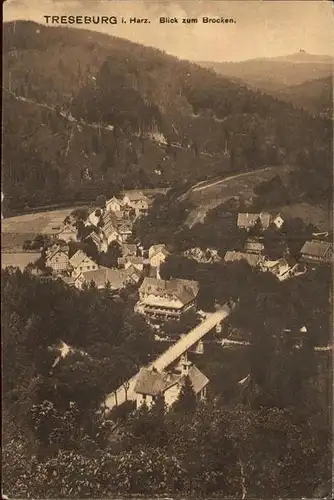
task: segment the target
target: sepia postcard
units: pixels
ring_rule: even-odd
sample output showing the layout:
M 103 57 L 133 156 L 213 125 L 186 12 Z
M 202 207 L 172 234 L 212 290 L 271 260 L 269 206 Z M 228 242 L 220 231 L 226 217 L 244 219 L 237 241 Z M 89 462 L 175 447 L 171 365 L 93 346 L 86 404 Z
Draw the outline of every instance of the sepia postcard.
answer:
M 257 500 L 333 498 L 332 472 L 333 220 L 333 5 L 331 1 L 109 0 L 8 0 L 3 3 L 2 160 L 1 197 L 2 445 L 2 499 L 41 499 Z

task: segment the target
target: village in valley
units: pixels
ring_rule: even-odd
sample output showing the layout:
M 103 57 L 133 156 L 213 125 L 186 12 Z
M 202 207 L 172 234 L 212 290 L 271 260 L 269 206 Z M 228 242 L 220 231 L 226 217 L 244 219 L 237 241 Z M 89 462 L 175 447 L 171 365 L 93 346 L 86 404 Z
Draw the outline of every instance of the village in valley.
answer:
M 145 248 L 133 233 L 133 225 L 140 219 L 148 217 L 154 197 L 145 195 L 140 191 L 131 191 L 108 199 L 100 195 L 92 206 L 73 209 L 62 221 L 54 217 L 34 239 L 23 242 L 24 251 L 39 250 L 40 254 L 34 252 L 34 262 L 29 263 L 25 270 L 41 280 L 60 280 L 66 286 L 82 291 L 92 287 L 97 290 L 108 290 L 114 300 L 121 295 L 123 290 L 130 289 L 137 297 L 133 309 L 135 313 L 139 313 L 155 332 L 154 339 L 163 345 L 163 353 L 147 366 L 141 367 L 135 375 L 107 396 L 102 407 L 107 414 L 114 408 L 128 401 L 136 401 L 137 408 L 144 403 L 150 405 L 158 397 L 162 396 L 167 406 L 174 405 L 186 380 L 190 382 L 198 400 L 205 399 L 210 381 L 189 359 L 188 353 L 202 354 L 204 349 L 203 340 L 214 331 L 218 337 L 214 341 L 224 347 L 250 345 L 245 339 L 221 335 L 223 321 L 237 307 L 239 297 L 230 297 L 226 303 L 214 304 L 214 312 L 200 310 L 198 306 L 200 283 L 193 279 L 184 279 L 182 275 L 163 280 L 160 270 L 173 254 L 173 244 L 157 243 Z M 239 212 L 234 214 L 236 231 L 243 235 L 243 248 L 233 246 L 233 240 L 230 248 L 221 256 L 216 248 L 191 247 L 178 254 L 184 258 L 208 265 L 247 262 L 247 268 L 262 273 L 268 273 L 280 283 L 306 274 L 319 266 L 329 266 L 332 260 L 332 244 L 327 232 L 313 233 L 311 239 L 300 242 L 298 256 L 292 255 L 286 241 L 280 241 L 273 236 L 284 228 L 285 218 L 279 212 L 264 212 L 258 213 Z M 269 231 L 274 244 L 280 247 L 280 256 L 273 257 L 266 253 L 265 238 Z M 60 359 L 70 353 L 70 348 L 63 340 L 60 345 Z M 176 334 L 169 335 L 170 325 L 184 321 L 184 325 L 176 329 Z M 307 333 L 306 325 L 301 325 L 296 346 Z M 188 327 L 184 318 L 191 318 Z M 249 375 L 239 383 L 247 382 Z M 317 349 L 327 349 L 323 346 Z
M 333 234 L 332 177 L 333 158 L 332 81 L 333 57 L 327 54 L 330 38 L 328 2 L 291 2 L 282 9 L 273 2 L 174 2 L 96 2 L 47 0 L 56 15 L 45 17 L 41 1 L 32 8 L 28 0 L 5 1 L 3 31 L 3 128 L 1 262 L 2 396 L 2 496 L 6 499 L 77 499 L 236 500 L 333 498 L 332 464 Z M 232 23 L 196 23 L 201 19 L 223 19 L 222 12 L 231 16 Z M 182 17 L 190 23 L 176 26 L 158 21 Z M 149 20 L 145 26 L 129 24 L 130 15 Z M 112 26 L 102 19 L 117 19 Z

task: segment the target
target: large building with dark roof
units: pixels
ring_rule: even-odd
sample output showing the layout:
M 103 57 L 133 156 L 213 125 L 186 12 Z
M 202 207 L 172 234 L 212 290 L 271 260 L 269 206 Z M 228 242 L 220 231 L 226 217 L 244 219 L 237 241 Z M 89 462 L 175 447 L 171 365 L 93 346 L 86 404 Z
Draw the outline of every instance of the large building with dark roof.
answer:
M 333 255 L 333 244 L 330 242 L 321 241 L 317 240 L 312 240 L 310 241 L 306 241 L 301 250 L 301 260 L 308 263 L 326 264 L 330 264 L 332 261 Z
M 163 280 L 155 278 L 146 277 L 143 282 L 139 290 L 139 300 L 136 306 L 137 311 L 154 318 L 163 320 L 174 319 L 179 319 L 183 313 L 195 308 L 196 299 L 199 291 L 199 286 L 198 282 L 189 280 L 177 279 Z

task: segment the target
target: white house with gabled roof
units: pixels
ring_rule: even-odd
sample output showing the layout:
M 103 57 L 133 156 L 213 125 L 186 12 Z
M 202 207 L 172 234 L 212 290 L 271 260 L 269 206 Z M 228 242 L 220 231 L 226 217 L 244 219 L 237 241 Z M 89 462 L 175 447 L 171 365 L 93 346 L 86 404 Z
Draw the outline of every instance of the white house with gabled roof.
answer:
M 144 405 L 151 406 L 158 397 L 163 397 L 165 403 L 167 408 L 172 406 L 176 402 L 179 397 L 182 387 L 185 382 L 185 377 L 188 376 L 198 401 L 202 400 L 206 398 L 207 388 L 209 380 L 194 364 L 188 361 L 186 356 L 183 356 L 180 362 L 180 369 L 178 373 L 173 373 L 165 371 L 159 372 L 154 369 L 142 368 L 139 373 L 134 390 L 136 394 L 136 403 L 137 409 Z
M 69 266 L 68 247 L 63 247 L 59 245 L 54 245 L 49 248 L 46 254 L 46 259 L 45 263 L 46 267 L 50 267 L 55 271 L 66 271 Z
M 85 272 L 97 270 L 99 265 L 95 262 L 89 257 L 81 250 L 79 250 L 69 259 L 69 264 L 73 270 L 72 271 L 72 277 L 76 277 Z
M 106 202 L 106 211 L 109 212 L 109 211 L 114 212 L 121 212 L 123 205 L 123 204 L 122 200 L 117 199 L 115 196 Z

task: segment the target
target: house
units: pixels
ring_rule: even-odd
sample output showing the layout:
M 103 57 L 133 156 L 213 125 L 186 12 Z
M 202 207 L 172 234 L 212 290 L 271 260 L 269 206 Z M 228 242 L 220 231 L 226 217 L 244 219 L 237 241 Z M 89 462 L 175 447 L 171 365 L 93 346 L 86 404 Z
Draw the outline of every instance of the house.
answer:
M 148 253 L 150 266 L 154 268 L 160 268 L 160 266 L 166 259 L 170 254 L 164 244 L 157 244 L 159 245 L 154 245 L 149 248 L 149 252 Z
M 137 217 L 141 215 L 145 215 L 148 213 L 149 203 L 148 199 L 145 197 L 135 202 L 133 202 L 132 207 L 134 210 Z
M 120 244 L 121 244 L 123 240 L 122 236 L 118 230 L 113 227 L 113 226 L 110 225 L 102 229 L 105 236 L 108 246 L 114 241 Z
M 135 244 L 131 244 L 123 243 L 121 247 L 122 257 L 133 256 L 137 256 L 137 247 Z
M 55 271 L 64 271 L 68 270 L 69 266 L 68 247 L 62 247 L 58 245 L 54 245 L 49 248 L 46 254 L 45 265 L 51 268 Z
M 128 237 L 132 235 L 132 222 L 129 220 L 123 220 L 122 222 L 118 223 L 117 228 L 118 231 L 123 242 L 125 242 L 126 241 Z
M 118 221 L 124 220 L 123 219 L 128 217 L 128 212 L 124 210 L 120 211 L 117 211 L 113 212 L 113 213 Z
M 66 242 L 75 241 L 77 241 L 77 229 L 73 226 L 68 224 L 63 227 L 57 235 L 57 238 Z
M 211 263 L 220 262 L 221 260 L 220 255 L 219 257 L 218 252 L 216 249 L 208 248 L 205 250 L 200 249 L 202 248 L 197 247 L 193 247 L 183 252 L 183 255 L 198 262 L 203 263 Z
M 330 242 L 321 241 L 317 240 L 306 241 L 301 250 L 301 261 L 314 264 L 329 264 L 332 262 L 333 244 Z
M 144 404 L 150 407 L 157 397 L 163 397 L 165 403 L 167 407 L 171 407 L 177 400 L 183 385 L 185 381 L 185 377 L 188 376 L 198 401 L 205 399 L 209 379 L 192 363 L 185 361 L 183 365 L 180 373 L 159 372 L 152 369 L 142 368 L 139 373 L 134 390 L 136 394 L 136 407 L 139 408 Z
M 125 269 L 126 269 L 132 265 L 134 267 L 140 271 L 143 271 L 144 267 L 144 258 L 142 257 L 128 257 L 125 265 Z
M 132 266 L 139 271 L 142 272 L 144 268 L 144 257 L 127 256 L 128 257 L 124 257 L 118 258 L 118 265 L 127 269 L 131 266 Z
M 125 270 L 125 271 L 129 279 L 129 282 L 134 284 L 138 284 L 140 282 L 142 275 L 142 273 L 132 265 Z
M 149 205 L 149 201 L 147 197 L 140 191 L 134 191 L 132 192 L 128 192 L 124 194 L 123 201 L 123 205 L 126 205 L 134 209 L 140 210 L 140 206 L 144 210 L 146 206 L 146 210 L 147 210 Z
M 264 244 L 258 241 L 248 238 L 245 244 L 244 250 L 246 253 L 255 254 L 262 254 L 262 253 L 264 249 Z
M 277 229 L 281 229 L 284 223 L 284 219 L 282 215 L 279 213 L 271 213 L 270 224 L 274 224 L 275 225 Z
M 84 241 L 89 242 L 91 241 L 95 246 L 98 252 L 100 252 L 102 249 L 103 244 L 101 236 L 100 236 L 94 231 L 92 231 L 85 239 Z
M 111 213 L 113 212 L 106 212 L 102 218 L 102 231 L 105 237 L 107 243 L 109 246 L 111 242 L 116 241 L 119 243 L 122 243 L 122 237 L 118 229 L 117 228 L 117 221 L 116 217 Z
M 258 266 L 261 261 L 261 257 L 257 254 L 253 254 L 244 252 L 234 251 L 227 251 L 225 255 L 224 260 L 226 262 L 233 262 L 245 260 L 251 267 L 255 267 Z
M 179 279 L 163 280 L 155 278 L 145 277 L 139 289 L 139 300 L 135 306 L 135 310 L 145 315 L 164 321 L 168 319 L 179 319 L 183 313 L 195 308 L 195 303 L 199 290 L 199 286 L 198 282 L 194 281 Z
M 98 269 L 98 265 L 89 257 L 81 250 L 78 250 L 69 260 L 69 265 L 73 270 L 71 275 L 75 278 L 81 274 L 90 271 Z
M 98 290 L 104 289 L 108 282 L 112 291 L 117 291 L 125 287 L 129 281 L 129 278 L 126 272 L 115 269 L 106 268 L 101 266 L 98 269 L 81 273 L 76 279 L 75 284 L 76 288 L 81 289 L 84 285 L 84 284 L 88 285 L 93 282 Z
M 89 224 L 97 227 L 103 215 L 103 213 L 102 209 L 98 208 L 99 209 L 96 209 L 92 212 L 89 214 L 88 219 Z
M 111 212 L 106 212 L 102 215 L 101 220 L 101 227 L 103 228 L 104 226 L 112 224 L 115 228 L 117 226 L 118 220 L 115 213 Z
M 286 258 L 282 258 L 277 260 L 273 261 L 265 259 L 261 264 L 261 269 L 264 271 L 268 271 L 270 272 L 280 280 L 278 281 L 283 281 L 292 276 L 297 266 L 295 262 L 291 258 L 287 259 Z
M 283 226 L 284 220 L 280 213 L 275 213 L 271 214 L 267 212 L 261 213 L 238 213 L 237 224 L 238 228 L 243 229 L 249 230 L 256 225 L 259 220 L 261 225 L 264 230 L 268 229 L 271 224 L 273 224 L 279 229 Z
M 59 279 L 68 286 L 70 287 L 74 287 L 75 285 L 75 278 L 73 277 L 66 276 L 63 275 L 58 277 L 58 279 Z
M 107 201 L 106 204 L 106 211 L 109 212 L 121 212 L 123 204 L 124 203 L 120 200 L 118 200 L 114 195 L 114 197 Z

